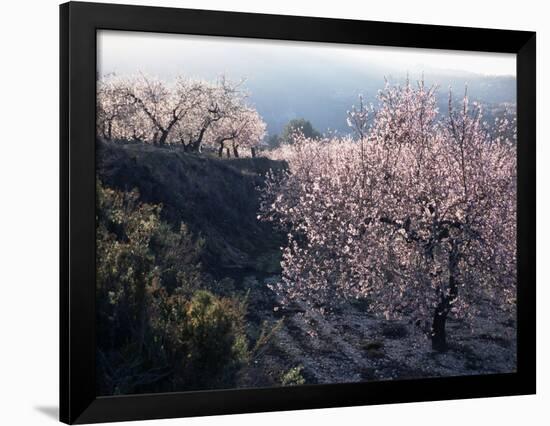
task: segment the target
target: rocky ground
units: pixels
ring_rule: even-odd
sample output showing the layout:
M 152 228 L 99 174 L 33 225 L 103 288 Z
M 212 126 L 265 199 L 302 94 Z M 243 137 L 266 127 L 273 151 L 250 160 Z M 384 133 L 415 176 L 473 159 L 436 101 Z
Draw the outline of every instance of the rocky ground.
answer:
M 256 367 L 264 371 L 277 383 L 285 372 L 292 368 L 301 367 L 300 373 L 307 383 L 339 383 L 378 380 L 385 380 L 514 372 L 516 364 L 516 334 L 515 321 L 507 314 L 501 312 L 494 321 L 481 313 L 473 323 L 449 319 L 447 326 L 449 350 L 444 353 L 434 352 L 425 333 L 414 326 L 403 321 L 387 321 L 369 314 L 360 303 L 351 304 L 336 312 L 325 314 L 305 309 L 298 304 L 286 310 L 278 305 L 275 295 L 267 292 L 259 292 L 251 297 L 249 310 L 256 321 L 265 321 L 273 327 L 282 320 L 265 347 L 255 361 Z M 267 286 L 267 282 L 276 278 L 270 277 L 262 283 L 250 277 L 250 284 Z M 268 383 L 247 383 L 253 385 L 260 385 Z

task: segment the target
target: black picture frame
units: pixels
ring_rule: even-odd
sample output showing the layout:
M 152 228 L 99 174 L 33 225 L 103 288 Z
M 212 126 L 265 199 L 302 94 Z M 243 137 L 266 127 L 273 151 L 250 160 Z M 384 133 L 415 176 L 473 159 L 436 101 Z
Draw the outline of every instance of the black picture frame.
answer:
M 299 409 L 528 394 L 536 392 L 535 315 L 535 194 L 536 36 L 533 32 L 302 17 L 75 2 L 60 5 L 60 420 L 69 424 Z M 100 29 L 324 42 L 490 52 L 513 53 L 517 55 L 518 207 L 517 369 L 516 373 L 341 384 L 310 385 L 282 388 L 262 388 L 97 397 L 95 393 L 95 166 L 96 32 Z

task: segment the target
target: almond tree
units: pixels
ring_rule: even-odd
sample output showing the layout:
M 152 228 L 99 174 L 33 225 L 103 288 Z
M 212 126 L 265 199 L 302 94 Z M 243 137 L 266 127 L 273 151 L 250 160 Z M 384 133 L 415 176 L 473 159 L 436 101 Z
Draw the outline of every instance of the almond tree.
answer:
M 263 196 L 261 217 L 275 222 L 288 231 L 288 242 L 283 251 L 283 280 L 273 288 L 287 301 L 301 299 L 323 310 L 346 298 L 368 297 L 373 310 L 387 317 L 408 317 L 414 322 L 429 322 L 433 349 L 447 349 L 445 324 L 449 315 L 475 315 L 481 300 L 489 299 L 500 308 L 514 307 L 516 272 L 516 149 L 513 140 L 491 137 L 482 124 L 480 106 L 469 104 L 465 95 L 460 110 L 454 110 L 451 97 L 447 116 L 440 115 L 436 107 L 434 88 L 426 88 L 421 81 L 416 88 L 408 82 L 404 87 L 387 85 L 379 95 L 380 104 L 367 131 L 364 126 L 357 130 L 359 142 L 349 138 L 315 141 L 304 138 L 285 148 L 290 170 L 281 176 L 269 174 Z
M 243 106 L 234 109 L 232 113 L 213 125 L 210 133 L 208 143 L 218 149 L 218 155 L 221 157 L 227 144 L 231 144 L 234 157 L 239 157 L 239 148 L 242 147 L 250 148 L 253 156 L 255 155 L 255 149 L 259 144 L 265 135 L 266 129 L 266 124 L 256 110 L 249 107 Z
M 178 78 L 172 88 L 162 81 L 142 75 L 136 78 L 129 79 L 126 84 L 125 93 L 140 114 L 143 126 L 150 132 L 149 137 L 154 144 L 163 145 L 172 141 L 174 133 L 173 129 L 190 114 L 201 108 L 203 104 L 207 102 L 209 87 L 202 82 Z
M 97 134 L 107 140 L 118 139 L 124 139 L 129 136 L 127 131 L 130 118 L 136 112 L 131 102 L 126 95 L 124 88 L 125 87 L 122 80 L 112 76 L 110 78 L 99 80 L 97 84 Z
M 190 151 L 200 151 L 202 145 L 209 130 L 214 124 L 226 119 L 228 120 L 235 116 L 242 105 L 245 95 L 239 89 L 240 83 L 233 84 L 224 78 L 220 78 L 215 85 L 209 84 L 205 84 L 199 103 L 192 110 L 188 117 L 180 122 L 177 129 L 177 137 L 183 146 Z
M 113 77 L 98 81 L 98 111 L 97 120 L 98 134 L 108 139 L 137 139 L 160 145 L 171 144 L 182 144 L 187 151 L 200 151 L 205 135 L 213 124 L 225 118 L 238 117 L 237 112 L 243 109 L 245 95 L 239 89 L 240 83 L 233 84 L 222 78 L 215 83 L 193 80 L 179 77 L 171 84 L 143 75 L 124 79 Z

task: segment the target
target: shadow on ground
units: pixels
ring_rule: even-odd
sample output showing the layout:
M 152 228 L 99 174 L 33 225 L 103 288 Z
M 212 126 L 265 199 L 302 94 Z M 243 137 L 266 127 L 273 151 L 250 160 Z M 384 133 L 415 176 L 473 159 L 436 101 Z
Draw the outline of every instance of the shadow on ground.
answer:
M 35 406 L 34 409 L 49 418 L 57 421 L 59 418 L 59 408 L 56 406 Z

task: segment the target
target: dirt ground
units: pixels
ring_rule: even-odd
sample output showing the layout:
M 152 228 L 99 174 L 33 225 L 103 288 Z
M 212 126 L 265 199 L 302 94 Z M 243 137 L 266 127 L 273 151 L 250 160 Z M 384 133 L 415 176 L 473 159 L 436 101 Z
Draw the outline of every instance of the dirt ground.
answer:
M 274 294 L 265 293 L 261 296 L 253 297 L 249 308 L 258 319 L 274 324 L 282 318 L 282 322 L 256 363 L 257 368 L 262 369 L 275 378 L 292 368 L 302 367 L 301 374 L 307 383 L 344 383 L 365 381 L 484 374 L 514 372 L 516 367 L 516 330 L 514 317 L 508 313 L 501 312 L 496 314 L 492 310 L 490 317 L 482 313 L 471 323 L 450 319 L 447 323 L 449 350 L 443 353 L 434 352 L 426 334 L 417 327 L 404 321 L 388 321 L 375 317 L 359 304 L 350 304 L 336 312 L 325 314 L 305 309 L 297 304 L 288 309 L 280 307 Z M 265 280 L 265 284 L 275 277 Z

